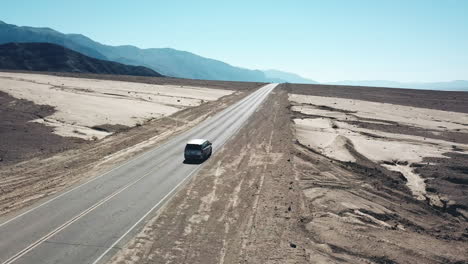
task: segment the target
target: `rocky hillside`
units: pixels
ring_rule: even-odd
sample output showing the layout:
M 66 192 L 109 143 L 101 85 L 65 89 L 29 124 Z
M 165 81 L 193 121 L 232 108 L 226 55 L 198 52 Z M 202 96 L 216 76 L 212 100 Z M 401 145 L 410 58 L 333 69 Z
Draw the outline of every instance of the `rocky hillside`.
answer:
M 0 69 L 17 70 L 44 71 L 89 73 L 146 76 L 162 77 L 162 75 L 155 71 L 145 67 L 139 66 L 132 66 L 110 61 L 103 60 L 92 58 L 67 48 L 55 44 L 47 43 L 7 43 L 0 46 Z

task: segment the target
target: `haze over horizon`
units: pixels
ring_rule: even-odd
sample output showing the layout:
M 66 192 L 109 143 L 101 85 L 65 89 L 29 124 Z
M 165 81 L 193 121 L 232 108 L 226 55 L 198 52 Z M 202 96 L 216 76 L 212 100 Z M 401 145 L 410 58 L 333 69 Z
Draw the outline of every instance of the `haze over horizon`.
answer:
M 142 48 L 153 48 L 168 47 L 223 61 L 233 65 L 253 69 L 275 69 L 295 73 L 307 78 L 321 82 L 376 80 L 386 80 L 402 82 L 436 82 L 468 79 L 468 20 L 467 16 L 468 2 L 454 1 L 393 1 L 389 2 L 359 1 L 331 1 L 321 2 L 297 1 L 285 3 L 278 1 L 240 1 L 220 4 L 215 1 L 175 1 L 170 2 L 154 1 L 142 1 L 137 5 L 125 1 L 99 2 L 83 1 L 72 3 L 51 0 L 38 2 L 20 1 L 4 1 L 0 15 L 1 21 L 22 26 L 47 27 L 66 33 L 80 33 L 104 44 L 115 45 L 132 45 Z

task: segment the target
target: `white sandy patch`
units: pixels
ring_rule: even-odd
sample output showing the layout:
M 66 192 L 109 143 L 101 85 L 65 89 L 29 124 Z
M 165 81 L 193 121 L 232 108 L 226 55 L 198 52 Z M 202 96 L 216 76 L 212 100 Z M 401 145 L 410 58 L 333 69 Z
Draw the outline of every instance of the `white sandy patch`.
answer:
M 350 124 L 325 118 L 312 118 L 308 119 L 294 119 L 297 139 L 303 144 L 314 149 L 327 156 L 334 159 L 344 161 L 355 161 L 355 159 L 345 147 L 346 141 L 351 142 L 355 150 L 369 159 L 377 163 L 381 163 L 384 161 L 406 161 L 410 163 L 415 163 L 420 162 L 426 157 L 444 157 L 443 153 L 453 151 L 452 146 L 456 146 L 464 151 L 468 151 L 468 145 L 464 144 L 455 144 L 447 141 L 427 138 L 409 135 L 395 134 L 361 128 Z M 371 137 L 361 133 L 372 133 L 381 138 Z M 332 128 L 332 121 L 338 128 Z
M 106 137 L 112 133 L 97 130 L 82 126 L 69 124 L 46 118 L 42 119 L 38 119 L 31 121 L 54 127 L 54 132 L 59 135 L 67 137 L 75 137 L 82 138 L 87 140 L 100 139 Z
M 369 159 L 377 163 L 400 161 L 405 161 L 411 163 L 421 162 L 424 157 L 444 157 L 442 153 L 453 151 L 451 147 L 451 143 L 442 140 L 426 139 L 416 136 L 402 135 L 398 135 L 377 131 L 372 131 L 359 128 L 345 123 L 334 121 L 340 128 L 336 129 L 328 128 L 323 128 L 326 119 L 320 118 L 313 119 L 295 119 L 297 139 L 303 144 L 316 150 L 328 157 L 346 162 L 355 160 L 352 154 L 346 149 L 345 145 L 348 140 L 353 144 L 355 150 Z M 407 185 L 417 199 L 424 200 L 427 198 L 424 181 L 420 176 L 413 172 L 409 165 L 391 165 L 381 164 L 391 170 L 401 172 L 407 180 Z M 380 136 L 394 136 L 391 138 L 376 138 L 365 136 L 361 132 L 368 131 Z M 429 197 L 436 206 L 440 203 L 437 197 Z M 468 151 L 468 145 L 458 144 L 457 147 Z
M 83 78 L 63 77 L 35 74 L 0 72 L 0 78 L 8 78 L 38 83 L 47 84 L 54 86 L 63 86 L 67 87 L 97 90 L 106 92 L 107 91 L 119 92 L 124 95 L 130 91 L 140 94 L 148 93 L 146 94 L 180 97 L 192 98 L 211 101 L 216 100 L 220 97 L 231 94 L 234 91 L 219 89 L 214 89 L 202 87 L 190 86 L 160 85 L 140 83 L 119 81 L 88 79 Z
M 406 184 L 410 189 L 415 197 L 420 200 L 425 200 L 426 190 L 426 186 L 424 181 L 420 176 L 413 172 L 412 168 L 410 167 L 411 166 L 398 164 L 394 165 L 383 164 L 383 166 L 389 169 L 390 170 L 401 172 L 407 180 L 407 184 Z
M 138 83 L 51 76 L 36 74 L 10 73 L 0 72 L 0 90 L 9 94 L 16 98 L 30 100 L 37 104 L 54 106 L 57 111 L 46 120 L 38 119 L 37 121 L 54 127 L 54 133 L 64 136 L 72 136 L 90 139 L 94 136 L 101 138 L 109 134 L 95 130 L 91 127 L 105 124 L 116 125 L 134 126 L 147 120 L 169 115 L 187 107 L 199 105 L 205 101 L 211 101 L 232 93 L 232 91 L 197 87 L 186 87 L 155 85 Z
M 354 210 L 354 213 L 357 215 L 365 217 L 369 220 L 377 224 L 387 228 L 390 228 L 391 226 L 385 222 L 377 219 L 374 217 L 370 215 L 365 213 L 358 210 Z
M 447 152 L 453 152 L 453 145 L 464 151 L 468 151 L 468 145 L 464 144 L 455 143 L 447 141 L 411 135 L 397 134 L 361 128 L 357 126 L 342 122 L 334 121 L 340 128 L 337 133 L 347 136 L 353 143 L 355 148 L 359 153 L 363 154 L 371 160 L 378 163 L 385 161 L 407 161 L 411 163 L 421 162 L 424 157 L 446 157 L 441 154 Z M 383 138 L 375 138 L 362 135 L 361 132 L 373 134 Z
M 356 120 L 373 110 L 372 116 L 369 115 L 365 117 L 402 123 L 422 124 L 429 129 L 437 129 L 441 122 L 455 129 L 460 129 L 459 133 L 464 132 L 462 123 L 468 120 L 468 114 L 410 107 L 403 111 L 404 106 L 345 99 L 290 94 L 290 100 L 296 103 L 306 102 L 306 105 L 296 106 L 292 109 L 310 115 L 323 116 L 320 118 L 294 119 L 297 137 L 300 142 L 315 149 L 332 158 L 344 161 L 350 161 L 354 160 L 345 151 L 338 149 L 343 145 L 343 138 L 349 140 L 357 151 L 371 160 L 378 163 L 385 161 L 406 161 L 411 163 L 420 162 L 426 157 L 444 157 L 442 153 L 453 151 L 452 146 L 468 151 L 468 144 L 456 144 L 447 141 L 416 136 L 390 133 L 362 128 L 342 121 Z M 421 117 L 426 115 L 420 115 L 424 111 L 428 111 L 439 118 L 446 118 L 435 124 Z M 321 105 L 356 112 L 351 114 L 336 111 L 319 109 L 308 104 Z M 389 119 L 389 111 L 395 113 Z M 369 136 L 365 134 L 372 134 L 377 137 Z M 415 117 L 411 116 L 414 111 Z M 405 122 L 411 120 L 416 122 Z
M 386 123 L 385 121 L 397 122 L 405 125 L 422 127 L 426 129 L 439 130 L 441 124 L 451 130 L 468 133 L 467 126 L 462 124 L 468 124 L 468 118 L 467 114 L 386 104 L 345 99 L 311 96 L 297 95 L 291 94 L 289 99 L 295 103 L 304 104 L 295 106 L 291 109 L 305 114 L 320 117 L 293 120 L 295 124 L 297 138 L 301 144 L 305 145 L 319 152 L 328 157 L 345 162 L 357 160 L 346 147 L 349 146 L 368 159 L 379 164 L 383 164 L 388 169 L 401 172 L 407 180 L 407 185 L 417 199 L 423 200 L 427 197 L 436 205 L 441 202 L 438 197 L 431 197 L 426 193 L 424 180 L 411 169 L 410 164 L 422 162 L 425 157 L 437 157 L 444 158 L 443 153 L 454 152 L 453 146 L 464 151 L 468 151 L 468 144 L 458 144 L 448 141 L 411 135 L 398 134 L 363 128 L 344 122 L 358 120 L 362 118 L 369 118 L 383 120 L 379 121 L 359 120 L 363 122 L 371 122 Z M 320 108 L 315 106 L 325 106 L 353 112 L 348 113 Z M 385 165 L 384 162 L 404 163 L 409 165 Z
M 359 119 L 355 117 L 342 112 L 330 111 L 331 110 L 318 109 L 317 107 L 305 105 L 302 105 L 298 106 L 292 106 L 291 110 L 303 113 L 309 115 L 313 115 L 331 117 L 339 119 L 355 120 Z
M 332 127 L 332 123 L 331 119 L 321 118 L 315 118 L 313 119 L 294 119 L 297 139 L 304 145 L 313 149 L 317 150 L 328 157 L 332 157 L 338 160 L 355 162 L 355 158 L 349 152 L 345 146 L 346 142 L 346 138 L 339 135 L 336 132 Z
M 363 118 L 367 118 L 378 119 L 400 123 L 413 126 L 436 130 L 454 130 L 459 129 L 468 133 L 468 114 L 446 111 L 398 105 L 357 100 L 329 97 L 311 96 L 307 95 L 289 94 L 290 101 L 301 104 L 310 104 L 335 108 L 343 110 L 357 112 L 352 115 Z

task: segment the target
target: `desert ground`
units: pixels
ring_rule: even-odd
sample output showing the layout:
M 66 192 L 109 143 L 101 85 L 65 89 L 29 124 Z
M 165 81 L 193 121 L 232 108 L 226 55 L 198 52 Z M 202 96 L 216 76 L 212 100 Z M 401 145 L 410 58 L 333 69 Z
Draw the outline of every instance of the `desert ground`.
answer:
M 213 101 L 234 92 L 230 90 L 214 89 L 193 86 L 187 87 L 168 85 L 159 85 L 117 81 L 51 76 L 34 74 L 12 73 L 0 73 L 0 90 L 16 98 L 31 101 L 38 105 L 48 105 L 54 107 L 56 112 L 46 117 L 41 117 L 32 121 L 54 127 L 54 133 L 66 137 L 75 137 L 89 140 L 93 138 L 99 139 L 112 134 L 106 127 L 133 127 L 149 120 L 167 116 L 185 108 L 197 106 L 206 101 Z
M 6 215 L 10 212 L 14 212 L 47 197 L 102 173 L 122 162 L 163 142 L 169 138 L 190 128 L 245 96 L 263 84 L 207 81 L 201 82 L 194 80 L 192 86 L 190 80 L 178 80 L 163 78 L 137 77 L 108 75 L 93 79 L 96 75 L 71 74 L 66 76 L 49 75 L 26 72 L 21 73 L 4 72 L 0 74 L 0 110 L 2 118 L 0 125 L 0 215 Z
M 466 189 L 468 108 L 457 102 L 468 100 L 466 93 L 445 93 L 397 89 L 367 88 L 368 92 L 353 94 L 353 90 L 367 90 L 359 87 L 331 87 L 284 84 L 276 90 L 238 134 L 223 147 L 183 189 L 179 191 L 113 259 L 110 263 L 468 263 L 467 187 Z M 389 103 L 376 97 L 379 92 L 386 95 Z M 432 104 L 439 99 L 445 103 Z
M 240 131 L 204 164 L 198 174 L 191 178 L 110 261 L 110 263 L 468 263 L 468 111 L 468 93 L 339 86 L 283 84 L 276 88 Z M 1 73 L 0 81 L 13 82 L 10 86 L 1 85 L 2 138 L 0 150 L 16 151 L 16 158 L 0 162 L 0 214 L 8 216 L 46 197 L 91 178 L 193 126 L 260 87 L 261 83 L 237 83 L 159 78 L 61 74 L 32 76 L 28 73 Z M 53 120 L 106 133 L 98 137 L 74 136 L 36 119 Z M 115 116 L 113 111 L 123 111 L 118 106 L 107 112 L 91 107 L 93 100 L 125 101 L 144 110 L 131 109 L 125 117 Z M 74 103 L 68 96 L 73 96 L 82 101 L 86 116 L 75 118 L 66 109 Z M 48 96 L 41 97 L 36 89 L 46 89 Z M 62 105 L 58 94 L 63 95 L 66 103 Z M 11 91 L 11 86 L 21 87 L 20 91 Z M 147 111 L 147 103 L 155 107 Z

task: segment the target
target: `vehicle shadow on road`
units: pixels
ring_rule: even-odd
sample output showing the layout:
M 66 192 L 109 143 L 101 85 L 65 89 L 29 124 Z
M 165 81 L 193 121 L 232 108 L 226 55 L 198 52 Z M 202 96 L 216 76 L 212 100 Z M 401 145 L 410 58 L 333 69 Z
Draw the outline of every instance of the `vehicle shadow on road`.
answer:
M 201 163 L 205 162 L 205 159 L 201 160 L 189 160 L 185 159 L 183 162 L 183 164 L 196 165 L 203 164 Z

